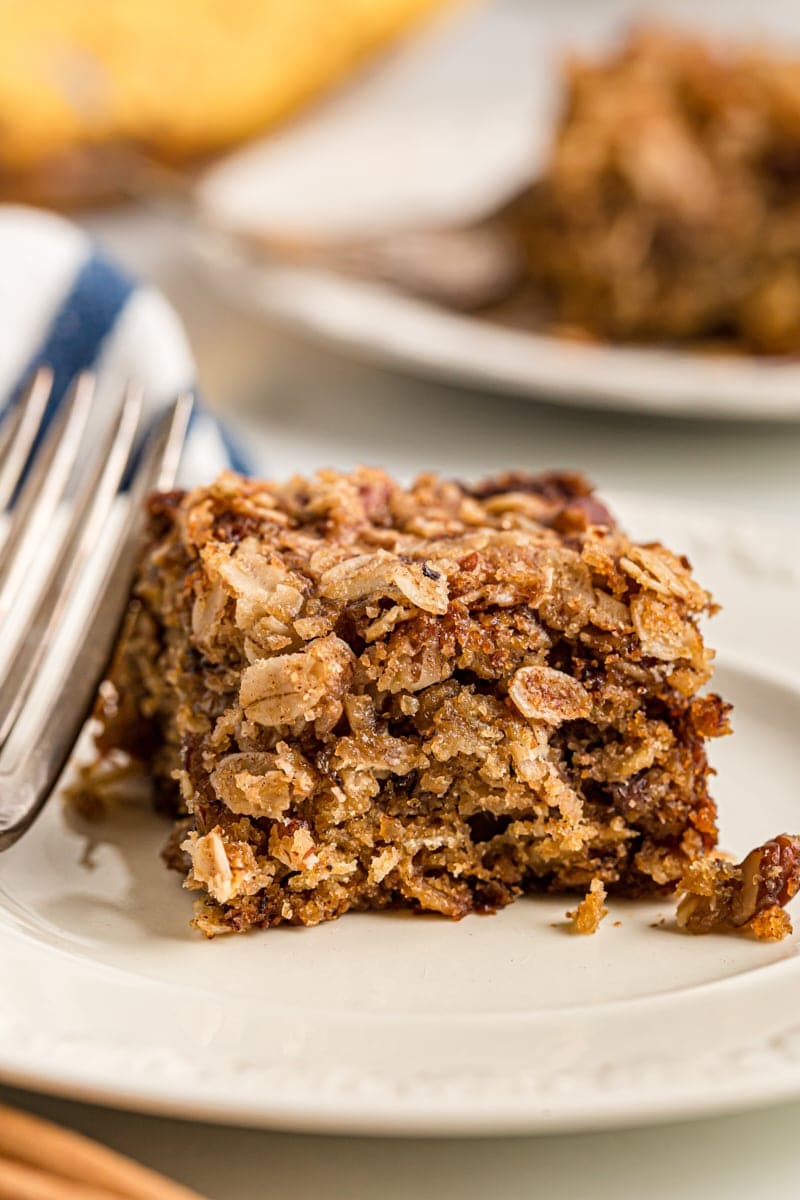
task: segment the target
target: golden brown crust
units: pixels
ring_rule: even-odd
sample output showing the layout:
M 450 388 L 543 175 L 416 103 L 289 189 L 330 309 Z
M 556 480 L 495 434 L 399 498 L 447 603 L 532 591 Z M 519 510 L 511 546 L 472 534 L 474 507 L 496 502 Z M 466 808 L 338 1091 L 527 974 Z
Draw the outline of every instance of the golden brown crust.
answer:
M 106 145 L 134 145 L 175 162 L 215 152 L 275 124 L 321 92 L 340 82 L 355 66 L 428 15 L 440 0 L 293 0 L 175 0 L 167 4 L 138 0 L 131 4 L 76 4 L 38 0 L 34 3 L 0 7 L 0 172 L 11 185 L 53 200 L 78 197 L 81 187 L 92 186 L 92 177 L 80 168 L 84 150 Z
M 634 545 L 619 531 L 584 481 L 568 475 L 510 476 L 471 488 L 427 474 L 405 490 L 382 471 L 362 468 L 349 475 L 328 471 L 280 486 L 226 474 L 208 488 L 153 498 L 150 542 L 142 564 L 126 639 L 112 675 L 118 717 L 104 744 L 145 752 L 175 810 L 186 809 L 191 823 L 182 843 L 190 884 L 204 894 L 198 923 L 207 933 L 283 922 L 313 924 L 351 909 L 403 905 L 456 916 L 499 908 L 525 890 L 585 890 L 594 878 L 612 890 L 635 894 L 673 887 L 690 861 L 715 846 L 716 826 L 703 741 L 727 731 L 727 707 L 715 696 L 695 697 L 712 670 L 696 621 L 712 604 L 683 561 L 658 545 Z

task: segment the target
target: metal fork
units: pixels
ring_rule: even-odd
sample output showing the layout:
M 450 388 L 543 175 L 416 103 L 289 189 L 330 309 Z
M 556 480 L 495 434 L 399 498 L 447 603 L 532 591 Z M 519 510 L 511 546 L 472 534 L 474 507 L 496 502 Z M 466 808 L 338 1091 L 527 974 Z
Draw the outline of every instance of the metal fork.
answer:
M 147 494 L 173 486 L 192 408 L 191 395 L 180 396 L 166 411 L 140 447 L 143 430 L 143 399 L 140 387 L 132 384 L 118 401 L 105 431 L 93 445 L 92 428 L 97 423 L 96 381 L 90 373 L 79 376 L 49 429 L 43 426 L 53 382 L 49 369 L 39 370 L 22 399 L 0 424 L 0 508 L 13 502 L 0 555 L 0 851 L 9 847 L 29 828 L 58 781 L 87 718 L 113 652 L 133 577 Z M 115 544 L 100 565 L 109 526 L 123 507 Z M 64 621 L 80 600 L 81 622 Z M 35 574 L 46 545 L 48 567 Z

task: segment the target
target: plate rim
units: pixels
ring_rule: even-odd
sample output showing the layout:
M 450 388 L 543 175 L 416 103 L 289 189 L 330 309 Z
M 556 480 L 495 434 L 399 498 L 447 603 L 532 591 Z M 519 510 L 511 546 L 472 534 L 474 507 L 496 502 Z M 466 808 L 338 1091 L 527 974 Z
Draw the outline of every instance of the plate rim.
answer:
M 501 1100 L 487 1094 L 483 1103 L 461 1103 L 463 1081 L 457 1074 L 442 1076 L 443 1093 L 432 1099 L 413 1087 L 388 1088 L 385 1094 L 394 1098 L 388 1109 L 380 1099 L 380 1088 L 348 1089 L 341 1078 L 320 1081 L 320 1090 L 310 1087 L 288 1102 L 278 1087 L 254 1104 L 251 1092 L 243 1099 L 210 1097 L 202 1085 L 203 1067 L 191 1083 L 201 1085 L 186 1092 L 187 1074 L 170 1075 L 168 1060 L 157 1055 L 143 1067 L 128 1057 L 132 1069 L 125 1085 L 103 1083 L 78 1052 L 55 1074 L 40 1064 L 25 1063 L 25 1054 L 0 1062 L 0 1080 L 8 1085 L 127 1110 L 235 1126 L 305 1132 L 376 1136 L 465 1136 L 538 1135 L 629 1128 L 744 1111 L 800 1098 L 800 1022 L 795 1015 L 782 1029 L 767 1031 L 725 1050 L 699 1056 L 688 1079 L 674 1074 L 675 1060 L 636 1058 L 621 1064 L 617 1056 L 600 1064 L 593 1076 L 556 1074 L 549 1103 L 536 1086 L 527 1093 L 535 1097 L 533 1108 L 519 1088 L 509 1085 Z M 693 988 L 685 1000 L 700 992 L 706 1018 L 716 1020 L 720 992 L 734 993 L 736 977 Z M 748 1015 L 769 988 L 766 972 L 755 971 L 743 993 L 732 999 Z M 664 994 L 629 1003 L 644 1010 L 645 1019 L 671 1003 Z M 786 961 L 782 988 L 795 997 L 800 961 Z M 459 1023 L 474 1026 L 494 1019 L 487 1013 L 482 1018 L 464 1017 Z M 46 1040 L 57 1060 L 63 1047 L 57 1039 Z M 628 1087 L 632 1077 L 645 1079 L 639 1090 Z M 166 984 L 167 991 L 191 989 Z M 521 1016 L 516 1023 L 522 1026 L 532 1023 Z M 370 1024 L 380 1025 L 379 1016 L 371 1016 Z M 499 1076 L 501 1086 L 513 1076 Z M 618 1004 L 603 1006 L 618 1013 Z
M 254 264 L 232 249 L 228 241 L 196 235 L 189 237 L 199 264 L 234 303 L 278 322 L 318 343 L 372 364 L 440 382 L 581 410 L 636 413 L 662 418 L 787 423 L 800 422 L 800 359 L 708 354 L 659 347 L 580 342 L 506 326 L 481 317 L 456 313 L 376 281 L 363 281 L 326 270 L 298 265 Z

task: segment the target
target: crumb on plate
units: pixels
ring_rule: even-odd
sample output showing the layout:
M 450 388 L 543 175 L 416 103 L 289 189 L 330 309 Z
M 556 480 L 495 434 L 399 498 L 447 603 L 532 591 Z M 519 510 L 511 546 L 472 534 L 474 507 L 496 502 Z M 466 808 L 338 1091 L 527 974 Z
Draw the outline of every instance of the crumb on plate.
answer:
M 566 915 L 572 922 L 574 932 L 579 934 L 586 935 L 594 934 L 598 929 L 602 920 L 607 916 L 608 910 L 604 903 L 606 896 L 606 889 L 600 879 L 594 877 L 586 894 L 574 910 L 569 910 Z

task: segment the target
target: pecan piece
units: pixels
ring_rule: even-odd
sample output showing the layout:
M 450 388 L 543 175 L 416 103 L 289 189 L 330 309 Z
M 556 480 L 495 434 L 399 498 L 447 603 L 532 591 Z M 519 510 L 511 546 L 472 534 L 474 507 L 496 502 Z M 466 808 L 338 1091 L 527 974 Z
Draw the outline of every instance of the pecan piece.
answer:
M 691 933 L 707 933 L 713 930 L 746 929 L 760 940 L 778 940 L 792 932 L 791 920 L 782 910 L 800 889 L 800 837 L 781 834 L 751 851 L 739 865 L 720 859 L 702 859 L 691 864 L 681 879 L 678 890 L 682 895 L 677 912 L 678 924 Z

